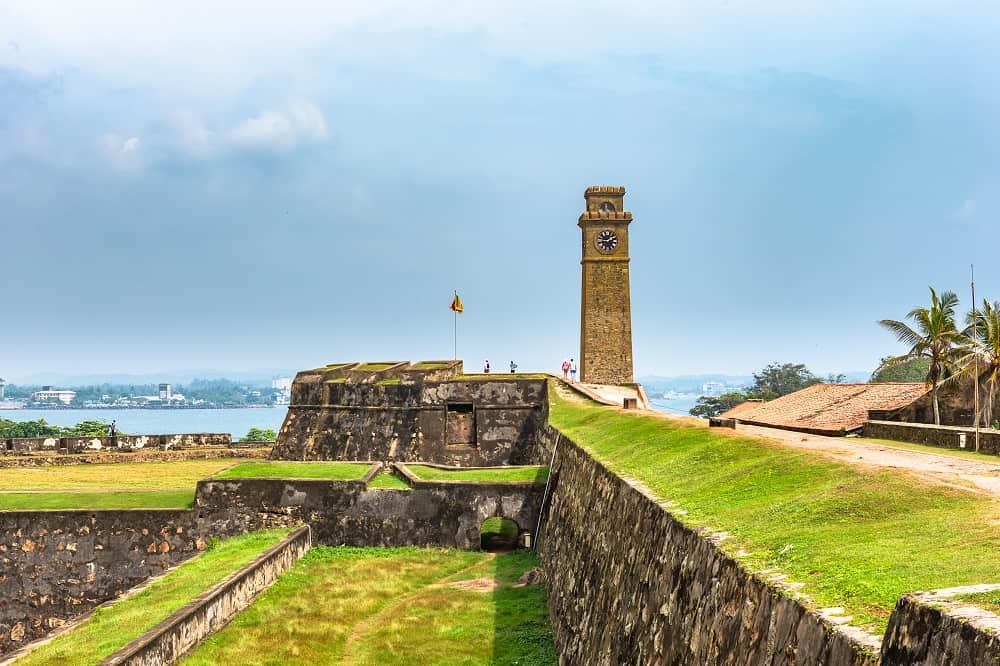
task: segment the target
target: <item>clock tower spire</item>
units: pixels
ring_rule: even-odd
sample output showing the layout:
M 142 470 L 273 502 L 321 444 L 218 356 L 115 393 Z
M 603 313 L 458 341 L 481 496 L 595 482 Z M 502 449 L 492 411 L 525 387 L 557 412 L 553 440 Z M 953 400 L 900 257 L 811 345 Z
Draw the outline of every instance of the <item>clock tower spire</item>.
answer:
M 582 278 L 581 301 L 580 380 L 589 383 L 622 385 L 634 383 L 631 331 L 628 227 L 632 220 L 632 213 L 624 210 L 625 188 L 620 186 L 591 186 L 585 192 L 586 210 L 580 215 L 578 224 L 582 232 Z

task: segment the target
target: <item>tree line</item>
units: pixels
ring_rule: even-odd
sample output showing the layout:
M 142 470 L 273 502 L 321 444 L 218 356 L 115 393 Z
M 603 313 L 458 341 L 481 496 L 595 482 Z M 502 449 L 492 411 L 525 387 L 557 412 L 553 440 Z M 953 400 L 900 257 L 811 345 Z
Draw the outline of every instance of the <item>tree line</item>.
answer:
M 75 425 L 66 427 L 49 424 L 43 419 L 31 421 L 16 421 L 4 419 L 0 419 L 0 438 L 64 437 L 92 437 L 107 436 L 110 424 L 103 420 L 88 420 L 79 422 Z M 121 432 L 117 434 L 126 434 Z
M 844 375 L 829 375 L 825 380 L 815 375 L 803 364 L 773 362 L 753 375 L 754 381 L 752 385 L 743 391 L 735 391 L 716 396 L 701 396 L 695 406 L 688 411 L 692 415 L 705 418 L 718 415 L 749 399 L 770 400 L 825 381 L 829 383 L 841 383 L 844 379 Z
M 946 384 L 955 384 L 967 387 L 974 384 L 977 378 L 979 385 L 979 411 L 975 416 L 976 422 L 987 426 L 993 423 L 993 405 L 1000 380 L 1000 302 L 983 299 L 981 307 L 974 307 L 964 315 L 963 325 L 960 329 L 955 317 L 960 302 L 955 292 L 945 291 L 939 295 L 931 286 L 930 290 L 931 302 L 928 307 L 916 306 L 904 317 L 912 322 L 912 326 L 904 321 L 887 319 L 880 320 L 879 324 L 894 334 L 898 341 L 908 346 L 909 350 L 903 354 L 886 359 L 882 365 L 889 368 L 921 359 L 927 368 L 924 380 L 931 388 L 934 423 L 940 425 L 939 388 Z

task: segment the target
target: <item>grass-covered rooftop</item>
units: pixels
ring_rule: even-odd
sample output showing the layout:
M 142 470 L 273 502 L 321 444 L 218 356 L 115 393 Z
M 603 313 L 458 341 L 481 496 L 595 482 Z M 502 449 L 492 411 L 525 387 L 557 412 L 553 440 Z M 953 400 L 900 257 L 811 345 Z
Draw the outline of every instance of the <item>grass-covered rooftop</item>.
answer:
M 852 624 L 881 633 L 899 596 L 907 592 L 1000 581 L 1000 502 L 991 497 L 928 482 L 902 472 L 864 467 L 832 461 L 811 452 L 756 438 L 732 435 L 656 416 L 631 413 L 587 402 L 567 400 L 551 392 L 550 422 L 621 476 L 636 479 L 673 507 L 686 523 L 725 531 L 731 535 L 720 547 L 741 558 L 751 570 L 773 569 L 786 573 L 790 581 L 804 584 L 802 591 L 818 607 L 842 607 L 853 617 Z
M 543 466 L 448 469 L 427 465 L 408 463 L 404 466 L 421 480 L 434 481 L 502 482 L 528 482 L 545 483 L 548 473 L 548 467 Z
M 262 461 L 241 463 L 219 474 L 214 478 L 283 478 L 345 480 L 360 480 L 371 467 L 373 463 L 327 462 Z

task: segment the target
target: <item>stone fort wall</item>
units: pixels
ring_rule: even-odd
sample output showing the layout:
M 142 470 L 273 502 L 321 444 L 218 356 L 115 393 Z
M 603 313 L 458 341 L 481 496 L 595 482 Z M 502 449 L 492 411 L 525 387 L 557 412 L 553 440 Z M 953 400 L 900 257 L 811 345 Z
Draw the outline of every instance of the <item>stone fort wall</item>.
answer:
M 883 640 L 829 622 L 779 585 L 752 573 L 718 547 L 712 533 L 691 529 L 675 518 L 645 489 L 616 475 L 572 441 L 550 426 L 543 434 L 547 444 L 557 447 L 538 548 L 545 571 L 550 618 L 561 663 L 595 665 L 639 664 L 767 666 L 983 666 L 1000 663 L 1000 616 L 952 599 L 963 592 L 999 589 L 997 584 L 903 595 L 895 607 Z
M 618 477 L 567 438 L 550 427 L 546 435 L 558 448 L 551 473 L 552 487 L 538 548 L 545 572 L 549 608 L 557 650 L 565 663 L 590 665 L 655 664 L 703 666 L 707 664 L 756 665 L 874 666 L 879 660 L 864 645 L 816 615 L 779 588 L 749 573 L 740 563 L 720 550 L 708 537 L 680 523 L 643 489 Z
M 314 543 L 328 545 L 369 546 L 431 546 L 478 550 L 480 546 L 480 526 L 488 517 L 499 516 L 511 519 L 524 531 L 533 532 L 537 524 L 545 485 L 534 483 L 485 483 L 414 481 L 412 489 L 367 488 L 363 481 L 241 479 L 201 480 L 195 505 L 206 521 L 224 533 L 239 533 L 272 527 L 307 524 L 311 526 Z
M 418 461 L 448 465 L 489 466 L 508 464 L 534 464 L 544 457 L 538 450 L 538 433 L 547 420 L 546 379 L 496 375 L 461 376 L 461 362 L 416 364 L 403 363 L 345 364 L 298 373 L 293 385 L 291 405 L 271 455 L 272 459 L 317 460 Z
M 42 636 L 73 618 L 121 594 L 152 576 L 160 574 L 205 548 L 209 536 L 224 536 L 198 521 L 196 512 L 187 510 L 123 510 L 115 511 L 0 511 L 0 655 Z

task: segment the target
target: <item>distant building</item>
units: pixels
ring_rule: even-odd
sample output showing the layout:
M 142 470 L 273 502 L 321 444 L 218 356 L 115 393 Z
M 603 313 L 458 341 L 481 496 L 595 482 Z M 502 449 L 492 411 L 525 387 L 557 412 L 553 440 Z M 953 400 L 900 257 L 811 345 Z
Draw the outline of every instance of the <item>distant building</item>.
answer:
M 76 395 L 76 391 L 66 390 L 54 390 L 49 386 L 44 386 L 42 390 L 32 393 L 32 400 L 36 402 L 47 402 L 52 403 L 59 402 L 67 405 L 72 402 Z
M 272 387 L 278 391 L 275 401 L 278 404 L 289 404 L 291 395 L 292 382 L 292 378 L 276 378 L 271 381 Z
M 159 397 L 160 401 L 165 403 L 169 403 L 171 399 L 171 392 L 172 388 L 170 383 L 159 383 Z
M 0 400 L 4 400 L 4 392 L 6 384 L 5 380 L 1 378 L 0 379 Z

